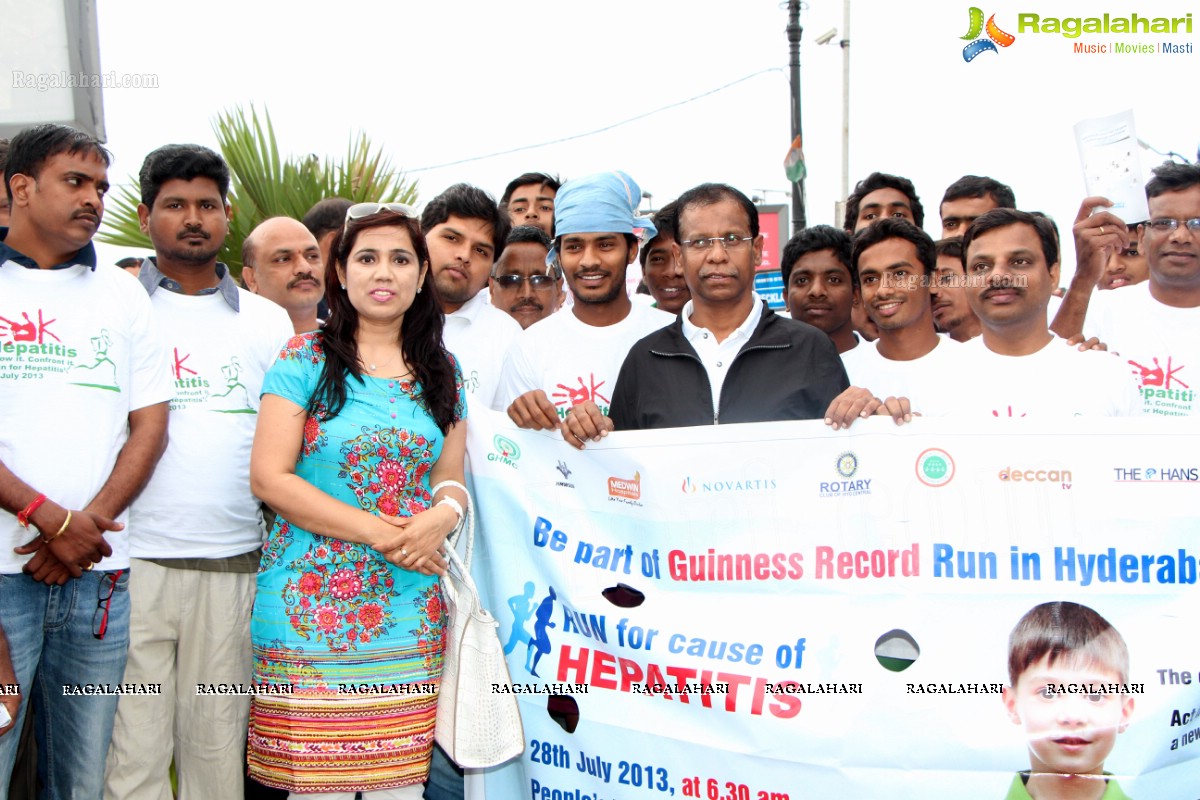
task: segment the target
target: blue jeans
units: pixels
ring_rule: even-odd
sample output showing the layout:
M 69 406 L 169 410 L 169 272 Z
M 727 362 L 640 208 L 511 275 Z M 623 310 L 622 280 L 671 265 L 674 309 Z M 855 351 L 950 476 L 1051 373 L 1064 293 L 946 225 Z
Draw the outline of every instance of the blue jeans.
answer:
M 433 749 L 431 766 L 424 793 L 425 800 L 461 800 L 464 796 L 464 779 L 462 771 L 447 757 L 441 748 L 435 744 Z
M 0 622 L 7 636 L 12 662 L 23 696 L 16 727 L 19 732 L 30 700 L 35 703 L 39 777 L 45 789 L 45 800 L 102 800 L 105 765 L 118 699 L 117 695 L 68 694 L 68 686 L 122 683 L 129 640 L 129 614 L 128 573 L 126 569 L 113 586 L 114 573 L 88 572 L 62 586 L 48 586 L 22 574 L 0 574 Z M 0 738 L 0 798 L 7 796 L 18 738 L 14 733 Z M 103 639 L 95 639 L 94 628 L 99 626 L 108 605 L 107 627 Z M 101 603 L 100 598 L 111 590 L 111 602 Z

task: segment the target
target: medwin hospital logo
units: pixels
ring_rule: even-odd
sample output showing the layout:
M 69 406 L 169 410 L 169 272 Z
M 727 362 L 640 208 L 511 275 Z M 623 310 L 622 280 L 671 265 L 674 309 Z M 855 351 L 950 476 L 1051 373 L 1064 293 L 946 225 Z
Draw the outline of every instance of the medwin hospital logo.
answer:
M 1000 29 L 995 22 L 995 14 L 989 16 L 985 25 L 983 11 L 977 7 L 969 7 L 969 30 L 961 39 L 970 41 L 962 50 L 964 62 L 970 62 L 980 55 L 985 52 L 998 52 L 997 47 L 1007 47 L 1013 44 L 1015 40 L 1014 36 Z M 982 33 L 986 33 L 986 37 L 981 37 Z

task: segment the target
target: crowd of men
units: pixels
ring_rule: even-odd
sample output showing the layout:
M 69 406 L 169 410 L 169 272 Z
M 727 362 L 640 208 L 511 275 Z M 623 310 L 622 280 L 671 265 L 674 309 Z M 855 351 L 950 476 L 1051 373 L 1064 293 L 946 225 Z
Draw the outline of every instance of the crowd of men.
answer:
M 1119 220 L 1102 197 L 1085 199 L 1072 229 L 1078 263 L 1059 304 L 1060 232 L 1045 214 L 1018 209 L 1012 190 L 996 179 L 967 175 L 947 188 L 940 203 L 941 239 L 926 234 L 923 207 L 911 180 L 877 172 L 856 184 L 842 225 L 805 228 L 786 242 L 781 259 L 785 309 L 776 311 L 754 289 L 764 252 L 757 208 L 740 190 L 724 184 L 701 183 L 648 218 L 638 211 L 643 194 L 631 176 L 615 171 L 563 181 L 542 172 L 520 175 L 496 199 L 478 187 L 458 183 L 426 203 L 419 216 L 446 325 L 445 345 L 459 360 L 473 405 L 504 411 L 521 428 L 556 430 L 575 448 L 620 430 L 818 418 L 837 430 L 875 413 L 905 424 L 915 416 L 1032 417 L 1199 415 L 1193 366 L 1200 358 L 1200 166 L 1166 162 L 1147 185 L 1148 220 Z M 196 684 L 248 685 L 251 672 L 248 620 L 265 523 L 247 479 L 262 378 L 289 336 L 319 328 L 331 239 L 345 223 L 349 199 L 324 199 L 301 220 L 279 217 L 263 220 L 243 242 L 241 284 L 217 257 L 229 228 L 229 170 L 218 154 L 197 145 L 168 145 L 148 154 L 141 169 L 138 217 L 156 255 L 122 269 L 98 263 L 92 241 L 102 219 L 110 155 L 97 141 L 69 128 L 44 124 L 0 145 L 0 433 L 0 683 L 20 689 L 0 696 L 11 720 L 0 728 L 0 797 L 7 796 L 22 723 L 34 710 L 40 781 L 52 797 L 171 798 L 168 769 L 174 762 L 180 798 L 241 796 L 248 697 L 197 695 Z M 462 797 L 462 775 L 438 754 L 426 797 Z M 125 686 L 125 694 L 58 691 L 57 687 Z M 635 263 L 642 273 L 637 293 L 627 290 Z

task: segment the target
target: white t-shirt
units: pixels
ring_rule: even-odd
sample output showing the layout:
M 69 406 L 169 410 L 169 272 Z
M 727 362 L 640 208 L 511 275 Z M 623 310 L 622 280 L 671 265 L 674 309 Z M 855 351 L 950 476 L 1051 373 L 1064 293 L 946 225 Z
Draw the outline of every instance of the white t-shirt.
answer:
M 961 361 L 958 373 L 957 388 L 950 413 L 956 416 L 1026 417 L 1047 419 L 1080 416 L 1140 416 L 1140 404 L 1134 385 L 1129 379 L 1122 362 L 1110 353 L 1102 351 L 1081 351 L 1056 336 L 1036 353 L 1025 356 L 1000 355 L 987 348 L 981 335 L 960 346 Z
M 962 345 L 947 337 L 938 337 L 936 345 L 930 352 L 919 358 L 905 361 L 889 359 L 879 353 L 876 341 L 862 341 L 855 347 L 841 355 L 851 386 L 867 388 L 878 398 L 905 397 L 910 400 L 912 410 L 926 416 L 943 416 L 950 412 L 954 394 L 961 379 Z
M 631 312 L 617 324 L 601 327 L 588 325 L 580 321 L 571 310 L 563 310 L 539 321 L 523 331 L 514 341 L 504 365 L 496 409 L 504 411 L 519 395 L 540 388 L 556 407 L 561 419 L 571 406 L 591 399 L 606 415 L 620 369 L 632 345 L 645 336 L 675 322 L 676 316 L 639 303 L 633 303 Z
M 83 264 L 55 270 L 29 269 L 11 260 L 0 267 L 0 460 L 19 478 L 66 509 L 82 509 L 96 496 L 111 474 L 118 454 L 128 438 L 129 412 L 166 401 L 172 396 L 167 357 L 144 289 L 126 271 L 106 265 L 93 270 Z M 17 556 L 12 550 L 37 536 L 36 528 L 21 529 L 14 515 L 0 510 L 0 574 L 18 573 L 31 556 Z M 128 529 L 104 534 L 114 553 L 96 566 L 103 571 L 129 567 Z M 128 513 L 122 513 L 117 520 L 125 523 Z
M 294 332 L 289 317 L 281 306 L 238 288 L 239 310 L 235 311 L 220 293 L 198 296 L 181 295 L 159 286 L 150 299 L 170 360 L 167 368 L 174 386 L 168 446 L 151 479 L 130 510 L 130 553 L 135 558 L 221 558 L 249 552 L 262 545 L 263 533 L 260 505 L 249 489 L 249 463 L 264 375 Z
M 1160 303 L 1150 294 L 1148 281 L 1137 285 L 1093 293 L 1084 327 L 1085 335 L 1098 337 L 1112 351 L 1120 354 L 1141 397 L 1145 414 L 1170 417 L 1200 416 L 1200 400 L 1196 397 L 1200 389 L 1200 308 L 1176 308 Z
M 458 359 L 467 393 L 490 408 L 495 401 L 505 357 L 512 342 L 522 330 L 520 324 L 504 311 L 491 305 L 487 288 L 479 292 L 456 311 L 446 316 L 443 337 L 445 347 Z

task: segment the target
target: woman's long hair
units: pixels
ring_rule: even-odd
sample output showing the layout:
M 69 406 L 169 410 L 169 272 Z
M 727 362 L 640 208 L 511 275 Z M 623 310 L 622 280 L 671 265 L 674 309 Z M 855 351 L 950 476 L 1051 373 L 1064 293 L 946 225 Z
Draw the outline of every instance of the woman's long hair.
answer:
M 396 227 L 405 230 L 410 236 L 420 267 L 429 263 L 428 249 L 417 220 L 392 210 L 382 210 L 370 216 L 348 221 L 332 242 L 330 263 L 326 267 L 327 300 L 331 312 L 322 332 L 325 360 L 320 377 L 308 407 L 308 413 L 328 418 L 336 416 L 344 407 L 347 397 L 347 375 L 363 384 L 357 339 L 359 317 L 341 283 L 337 270 L 339 264 L 344 271 L 359 233 L 371 228 Z M 458 395 L 453 364 L 442 342 L 444 319 L 430 268 L 426 270 L 421 289 L 404 315 L 400 330 L 403 356 L 421 387 L 419 399 L 444 435 L 454 422 Z

